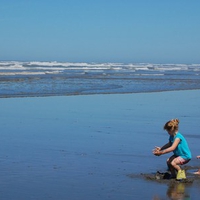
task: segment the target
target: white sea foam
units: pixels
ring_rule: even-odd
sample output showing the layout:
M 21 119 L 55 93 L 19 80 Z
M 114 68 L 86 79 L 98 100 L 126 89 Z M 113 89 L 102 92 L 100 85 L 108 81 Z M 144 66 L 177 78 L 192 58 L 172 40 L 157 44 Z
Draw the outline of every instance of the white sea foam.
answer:
M 1 62 L 0 66 L 0 70 L 26 70 L 26 67 L 23 66 L 23 64 L 17 63 L 8 63 L 2 64 Z
M 156 76 L 164 76 L 164 74 L 135 74 L 133 75 L 140 76 L 153 76 L 151 75 Z
M 0 68 L 1 74 L 4 73 L 4 75 L 10 75 L 14 70 L 17 75 L 16 71 L 23 71 L 24 73 L 31 74 L 37 73 L 40 74 L 47 73 L 45 74 L 52 73 L 61 73 L 65 70 L 82 70 L 84 71 L 95 70 L 97 71 L 102 70 L 131 71 L 131 72 L 138 71 L 150 71 L 154 72 L 154 70 L 156 75 L 157 73 L 155 72 L 174 71 L 184 71 L 188 70 L 195 71 L 200 71 L 200 64 L 164 64 L 142 63 L 130 63 L 126 64 L 122 63 L 90 63 L 82 62 L 84 63 L 60 62 L 55 62 L 57 61 L 50 62 L 46 62 L 34 61 L 30 62 L 8 61 L 1 61 L 0 64 Z M 10 72 L 10 74 L 5 72 L 3 71 Z M 35 71 L 36 72 L 31 72 L 31 71 Z
M 46 74 L 46 72 L 0 72 L 1 77 L 2 76 L 7 76 L 5 75 L 9 76 L 8 75 L 10 76 L 21 75 L 39 75 Z

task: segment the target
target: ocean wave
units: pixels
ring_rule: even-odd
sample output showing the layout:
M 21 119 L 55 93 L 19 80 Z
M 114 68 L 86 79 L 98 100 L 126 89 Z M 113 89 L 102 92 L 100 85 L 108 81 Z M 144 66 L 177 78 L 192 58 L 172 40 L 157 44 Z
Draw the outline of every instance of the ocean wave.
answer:
M 57 61 L 49 62 L 34 61 L 30 62 L 8 61 L 1 61 L 0 64 L 0 70 L 34 70 L 32 69 L 39 70 L 70 70 L 101 70 L 137 70 L 144 70 L 149 71 L 147 70 L 156 71 L 183 71 L 188 70 L 199 71 L 200 69 L 200 64 L 163 64 L 141 63 L 127 63 L 129 64 L 121 63 L 93 63 L 65 62 L 55 62 Z
M 101 94 L 116 93 L 154 92 L 157 91 L 182 90 L 191 89 L 200 89 L 200 64 L 164 64 L 142 63 L 91 63 L 53 62 L 44 62 L 34 61 L 30 62 L 8 61 L 0 61 L 0 97 L 33 96 L 65 95 Z

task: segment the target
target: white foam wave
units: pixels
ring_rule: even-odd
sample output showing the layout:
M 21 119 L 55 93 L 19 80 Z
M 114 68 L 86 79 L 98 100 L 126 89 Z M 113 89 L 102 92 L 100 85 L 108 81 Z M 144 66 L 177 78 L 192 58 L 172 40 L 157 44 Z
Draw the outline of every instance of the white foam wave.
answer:
M 0 76 L 8 76 L 23 75 L 42 75 L 46 73 L 44 72 L 0 72 Z
M 7 61 L 0 61 L 0 70 L 2 71 L 6 70 L 7 71 L 14 71 L 12 70 L 21 71 L 29 71 L 33 70 L 42 71 L 50 71 L 46 73 L 62 72 L 64 70 L 114 70 L 118 71 L 122 70 L 139 71 L 137 70 L 150 71 L 174 71 L 172 70 L 180 71 L 191 70 L 196 71 L 200 71 L 200 64 L 164 64 L 142 63 L 130 63 L 126 64 L 122 63 L 90 63 L 82 62 L 84 63 L 60 62 L 55 62 L 57 61 L 49 62 L 43 62 L 35 61 L 29 62 Z M 42 72 L 40 73 L 44 73 L 46 72 Z
M 15 63 L 13 64 L 0 64 L 0 69 L 3 70 L 24 70 L 27 68 L 22 65 L 24 64 Z
M 164 76 L 164 74 L 135 74 L 133 75 L 140 76 Z

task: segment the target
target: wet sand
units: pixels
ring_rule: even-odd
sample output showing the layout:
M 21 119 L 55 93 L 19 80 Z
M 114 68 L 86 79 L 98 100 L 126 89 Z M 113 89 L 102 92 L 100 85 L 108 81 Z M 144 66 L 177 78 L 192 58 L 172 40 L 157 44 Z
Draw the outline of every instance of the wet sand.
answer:
M 162 129 L 164 123 L 172 118 L 180 118 L 180 131 L 187 139 L 194 158 L 187 164 L 188 168 L 187 172 L 189 176 L 200 167 L 200 161 L 195 158 L 200 152 L 199 144 L 200 138 L 199 130 L 200 112 L 200 90 L 192 91 L 181 91 L 137 94 L 109 95 L 99 95 L 33 98 L 0 98 L 0 122 L 1 128 L 0 151 L 0 198 L 12 200 L 17 199 L 23 200 L 32 199 L 57 199 L 61 200 L 68 199 L 116 199 L 172 199 L 171 195 L 178 195 L 173 199 L 183 198 L 198 199 L 200 194 L 198 176 L 193 176 L 194 180 L 191 184 L 171 184 L 165 180 L 160 182 L 146 179 L 142 174 L 153 175 L 158 171 L 166 171 L 165 161 L 170 154 L 157 157 L 153 156 L 151 152 L 155 145 L 162 145 L 167 142 L 168 136 Z

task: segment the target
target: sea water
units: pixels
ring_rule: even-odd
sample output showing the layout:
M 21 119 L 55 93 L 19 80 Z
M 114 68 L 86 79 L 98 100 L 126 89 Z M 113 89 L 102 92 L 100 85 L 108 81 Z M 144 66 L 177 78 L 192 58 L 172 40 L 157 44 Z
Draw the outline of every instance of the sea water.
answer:
M 59 95 L 63 97 L 39 98 L 0 98 L 0 123 L 1 129 L 0 152 L 0 175 L 1 179 L 0 186 L 0 193 L 1 199 L 64 199 L 120 199 L 171 199 L 167 196 L 170 185 L 144 180 L 140 173 L 153 173 L 159 170 L 166 170 L 166 160 L 169 155 L 165 155 L 158 157 L 153 156 L 151 152 L 155 145 L 162 145 L 167 142 L 168 137 L 163 130 L 163 123 L 174 117 L 178 117 L 180 121 L 180 131 L 186 137 L 192 152 L 193 158 L 188 165 L 199 167 L 199 161 L 195 157 L 199 152 L 199 101 L 200 95 L 199 91 L 162 92 L 151 94 L 145 92 L 176 90 L 199 89 L 199 76 L 200 66 L 196 64 L 187 65 L 179 64 L 157 64 L 81 63 L 35 62 L 0 62 L 0 97 L 40 96 Z M 191 184 L 182 189 L 182 194 L 187 195 L 189 199 L 200 199 L 199 182 Z M 106 93 L 120 93 L 112 95 L 97 95 Z M 123 93 L 138 93 L 134 94 L 119 95 Z M 181 192 L 174 189 L 172 194 Z M 81 94 L 98 94 L 85 96 Z
M 137 63 L 131 63 L 127 64 L 123 63 L 79 63 L 57 62 L 28 62 L 6 61 L 0 61 L 0 97 L 12 97 L 35 96 L 52 96 L 75 95 L 98 94 L 113 94 L 132 93 L 149 92 L 166 91 L 179 90 L 200 89 L 200 64 L 163 64 Z
M 0 152 L 0 199 L 19 200 L 35 199 L 39 200 L 54 199 L 64 200 L 68 199 L 79 200 L 91 199 L 100 200 L 119 200 L 124 199 L 128 200 L 141 199 L 159 200 L 176 199 L 185 200 L 185 196 L 193 200 L 198 200 L 200 195 L 199 181 L 186 185 L 180 189 L 172 188 L 170 184 L 146 180 L 140 173 L 154 174 L 157 170 L 162 171 L 167 170 L 166 160 L 171 154 L 156 157 L 152 153 L 153 146 L 160 146 L 168 142 L 168 134 L 163 130 L 163 126 L 166 121 L 174 117 L 178 117 L 180 121 L 180 131 L 186 138 L 194 158 L 187 165 L 200 167 L 200 161 L 194 157 L 199 154 L 199 123 L 200 119 L 199 106 L 200 94 L 198 90 L 127 94 L 65 96 L 41 98 L 0 98 L 0 125 L 1 129 Z M 177 195 L 169 199 L 168 195 Z M 192 173 L 198 169 L 187 172 Z

